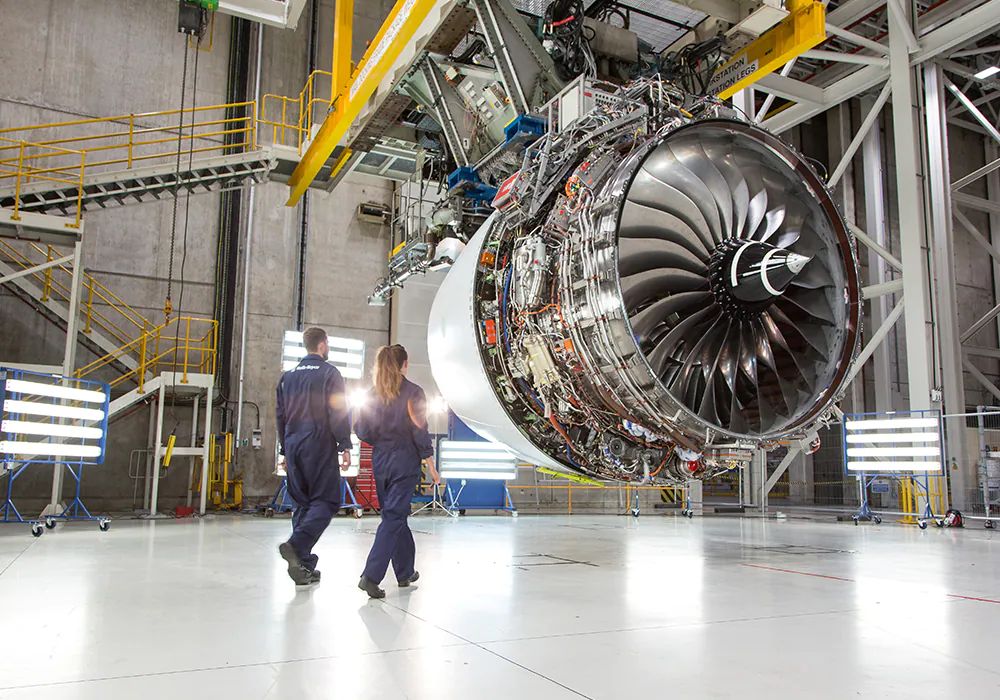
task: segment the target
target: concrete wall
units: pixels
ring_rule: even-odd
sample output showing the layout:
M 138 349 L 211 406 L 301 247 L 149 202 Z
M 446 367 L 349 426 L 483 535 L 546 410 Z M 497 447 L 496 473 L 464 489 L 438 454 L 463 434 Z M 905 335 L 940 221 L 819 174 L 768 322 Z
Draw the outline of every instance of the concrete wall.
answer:
M 41 0 L 29 4 L 3 0 L 0 4 L 0 63 L 9 69 L 0 73 L 0 128 L 178 108 L 185 39 L 176 32 L 176 4 L 159 0 Z M 256 187 L 250 252 L 249 305 L 244 398 L 259 405 L 265 445 L 261 451 L 241 450 L 237 461 L 249 498 L 272 494 L 278 482 L 272 475 L 274 442 L 273 394 L 279 371 L 283 331 L 296 327 L 295 298 L 301 209 L 284 207 L 288 187 L 277 182 Z M 353 213 L 361 201 L 389 202 L 390 184 L 371 180 L 348 180 L 334 193 L 310 193 L 308 255 L 305 270 L 304 325 L 321 325 L 332 334 L 363 338 L 372 350 L 388 340 L 389 311 L 366 306 L 365 298 L 384 269 L 389 243 L 387 229 L 358 222 Z M 160 322 L 167 285 L 173 201 L 87 212 L 83 253 L 86 269 L 152 321 Z M 182 225 L 188 201 L 180 199 L 174 263 L 173 306 L 187 315 L 212 316 L 220 195 L 206 194 L 191 197 L 186 242 Z M 148 409 L 142 404 L 112 424 L 107 465 L 90 470 L 83 493 L 97 508 L 131 508 L 134 484 L 128 475 L 130 454 L 148 446 Z M 61 363 L 65 335 L 5 290 L 0 290 L 0 361 Z M 297 96 L 307 76 L 311 10 L 307 9 L 296 31 L 264 28 L 260 92 Z M 229 54 L 230 17 L 217 15 L 210 50 L 198 53 L 197 104 L 205 105 L 225 102 Z M 360 3 L 354 29 L 354 61 L 359 59 L 393 3 L 389 0 Z M 317 5 L 317 68 L 330 69 L 334 0 L 319 0 Z M 178 459 L 161 482 L 161 505 L 169 509 L 186 494 L 188 462 Z M 51 470 L 39 468 L 17 483 L 22 502 L 32 504 L 48 494 Z M 179 445 L 190 443 L 190 407 L 168 404 L 165 431 L 176 430 Z M 255 409 L 247 405 L 242 438 L 248 439 L 256 421 Z M 236 401 L 239 336 L 234 344 L 234 385 L 226 399 Z M 242 282 L 236 293 L 237 335 L 241 324 Z M 241 257 L 235 273 L 242 279 L 244 247 L 240 236 Z M 195 98 L 189 71 L 187 105 Z M 80 365 L 93 358 L 81 348 Z M 189 54 L 191 72 L 195 54 Z

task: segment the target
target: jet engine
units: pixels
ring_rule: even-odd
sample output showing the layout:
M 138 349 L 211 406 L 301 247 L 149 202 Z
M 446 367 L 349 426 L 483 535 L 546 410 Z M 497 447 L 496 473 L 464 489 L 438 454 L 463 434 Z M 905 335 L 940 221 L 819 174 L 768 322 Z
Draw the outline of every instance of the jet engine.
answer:
M 509 447 L 532 463 L 607 479 L 674 482 L 711 476 L 746 463 L 755 449 L 807 437 L 830 416 L 858 350 L 861 317 L 859 279 L 853 240 L 824 183 L 804 156 L 768 132 L 749 124 L 715 98 L 694 98 L 667 82 L 645 80 L 612 90 L 583 117 L 551 129 L 525 151 L 520 169 L 499 186 L 493 213 L 468 244 L 440 288 L 431 312 L 429 347 L 434 377 L 451 408 L 476 431 Z

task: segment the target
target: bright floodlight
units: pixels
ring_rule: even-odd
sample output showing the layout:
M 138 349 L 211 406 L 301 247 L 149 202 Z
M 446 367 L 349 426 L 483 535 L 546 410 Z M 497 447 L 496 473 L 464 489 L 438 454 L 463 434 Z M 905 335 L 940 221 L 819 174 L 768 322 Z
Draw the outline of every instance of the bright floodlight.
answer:
M 328 362 L 337 368 L 345 379 L 361 379 L 363 374 L 365 343 L 360 339 L 329 336 L 327 340 L 330 348 Z M 282 352 L 282 367 L 284 372 L 294 368 L 302 358 L 309 354 L 303 344 L 303 333 L 299 331 L 285 331 Z
M 6 382 L 6 388 L 8 392 L 63 399 L 73 401 L 103 404 L 106 398 L 104 393 L 100 391 L 77 389 L 51 384 L 12 379 Z
M 51 456 L 95 458 L 101 456 L 101 447 L 97 445 L 82 445 L 62 444 L 46 442 L 4 441 L 0 441 L 0 454 L 27 456 L 35 456 L 42 455 Z
M 518 458 L 503 445 L 486 441 L 460 441 L 444 440 L 440 442 L 439 457 L 439 470 L 443 478 L 474 480 L 478 479 L 511 480 L 516 478 Z
M 897 414 L 857 414 L 847 416 L 844 421 L 845 463 L 847 472 L 864 472 L 876 474 L 890 472 L 938 472 L 942 470 L 942 453 L 940 419 L 929 411 Z
M 27 401 L 11 400 L 4 400 L 3 411 L 9 414 L 20 414 L 50 417 L 66 418 L 89 421 L 101 421 L 104 417 L 104 411 L 99 409 L 84 408 Z

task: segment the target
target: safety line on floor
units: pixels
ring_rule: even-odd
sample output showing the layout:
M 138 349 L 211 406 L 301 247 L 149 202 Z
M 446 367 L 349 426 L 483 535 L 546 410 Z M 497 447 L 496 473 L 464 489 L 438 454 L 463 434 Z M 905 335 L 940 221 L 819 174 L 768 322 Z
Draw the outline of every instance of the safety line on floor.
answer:
M 542 673 L 517 662 L 499 653 L 452 631 L 446 629 L 395 604 L 383 599 L 382 603 L 435 628 L 462 641 L 525 671 L 558 686 L 571 693 L 587 700 L 595 699 Z
M 0 577 L 2 577 L 7 570 L 10 569 L 13 565 L 24 553 L 28 551 L 35 542 L 33 540 L 7 564 L 0 572 Z
M 778 572 L 846 582 L 856 583 L 855 579 L 782 568 L 746 563 L 741 563 L 742 566 Z M 980 597 L 946 593 L 945 597 L 963 600 L 996 604 L 1000 604 L 1000 600 Z

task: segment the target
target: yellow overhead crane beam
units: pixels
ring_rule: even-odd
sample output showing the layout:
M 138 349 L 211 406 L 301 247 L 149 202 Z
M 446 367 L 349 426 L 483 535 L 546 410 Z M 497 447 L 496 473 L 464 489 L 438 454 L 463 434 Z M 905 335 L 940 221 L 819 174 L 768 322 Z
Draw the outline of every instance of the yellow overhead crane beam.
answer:
M 825 7 L 822 2 L 815 0 L 787 0 L 786 4 L 789 14 L 783 20 L 732 56 L 713 76 L 709 84 L 708 92 L 726 100 L 737 92 L 776 70 L 792 59 L 826 40 L 825 19 Z
M 318 174 L 363 107 L 375 92 L 389 68 L 412 39 L 416 31 L 438 0 L 398 0 L 358 65 L 351 75 L 350 68 L 351 32 L 354 0 L 336 0 L 333 67 L 334 101 L 330 112 L 289 179 L 291 190 L 286 206 L 294 206 Z M 347 161 L 341 157 L 338 169 Z

